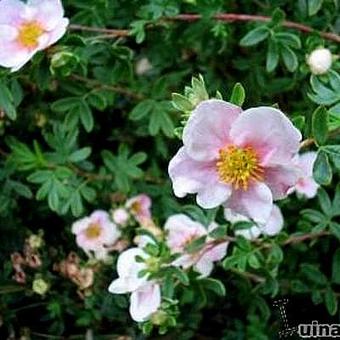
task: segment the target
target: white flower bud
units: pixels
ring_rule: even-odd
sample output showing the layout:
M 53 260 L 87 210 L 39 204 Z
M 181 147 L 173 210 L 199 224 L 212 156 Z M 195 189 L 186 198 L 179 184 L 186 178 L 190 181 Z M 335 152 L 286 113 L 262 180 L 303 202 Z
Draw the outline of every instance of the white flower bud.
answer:
M 49 284 L 47 282 L 40 278 L 34 280 L 32 286 L 32 290 L 36 293 L 40 295 L 45 295 L 49 288 Z
M 324 74 L 330 69 L 332 62 L 332 55 L 329 49 L 323 48 L 320 48 L 316 49 L 309 55 L 307 59 L 307 63 L 309 66 L 313 74 L 318 75 Z
M 124 226 L 127 222 L 129 218 L 129 215 L 126 209 L 122 208 L 118 208 L 113 211 L 112 212 L 112 218 L 115 223 L 120 226 Z

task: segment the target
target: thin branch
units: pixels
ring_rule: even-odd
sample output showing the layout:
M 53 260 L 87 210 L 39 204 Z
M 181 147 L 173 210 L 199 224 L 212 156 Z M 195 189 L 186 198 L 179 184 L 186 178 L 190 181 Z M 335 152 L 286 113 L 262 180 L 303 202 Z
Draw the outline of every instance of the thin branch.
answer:
M 89 87 L 94 88 L 102 89 L 114 92 L 139 100 L 143 99 L 144 97 L 142 94 L 136 93 L 129 90 L 123 87 L 119 86 L 109 85 L 101 83 L 101 82 L 94 79 L 89 79 L 85 77 L 83 77 L 79 75 L 74 74 L 70 76 L 72 79 L 83 83 Z
M 301 242 L 303 242 L 307 240 L 312 240 L 321 237 L 330 235 L 330 232 L 326 231 L 321 231 L 323 232 L 316 233 L 312 233 L 296 236 L 292 236 L 290 237 L 285 241 L 281 244 L 284 246 L 291 244 L 295 244 Z
M 300 143 L 300 149 L 313 145 L 315 142 L 316 141 L 312 138 L 309 138 L 305 140 Z
M 269 22 L 273 19 L 269 16 L 255 15 L 241 14 L 231 13 L 222 13 L 214 15 L 213 18 L 219 21 L 230 22 Z M 318 31 L 309 26 L 304 25 L 296 22 L 288 21 L 283 21 L 282 26 L 296 30 L 305 33 L 310 33 L 315 32 L 325 39 L 340 43 L 340 36 L 335 33 Z M 100 33 L 105 35 L 105 37 L 125 37 L 130 34 L 129 30 L 121 29 L 112 29 L 93 27 L 78 25 L 70 25 L 69 28 L 71 30 L 78 30 L 87 32 Z M 165 21 L 181 21 L 192 22 L 200 20 L 203 17 L 199 14 L 181 14 L 171 17 L 166 17 L 161 20 Z

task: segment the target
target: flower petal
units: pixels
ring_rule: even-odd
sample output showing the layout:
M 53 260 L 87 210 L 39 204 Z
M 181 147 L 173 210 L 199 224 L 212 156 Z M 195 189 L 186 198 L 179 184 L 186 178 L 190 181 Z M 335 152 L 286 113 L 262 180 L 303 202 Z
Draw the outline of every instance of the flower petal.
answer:
M 221 183 L 216 182 L 214 183 L 209 183 L 197 193 L 196 201 L 198 205 L 205 209 L 211 209 L 217 207 L 226 201 L 230 196 L 232 192 L 231 186 Z
M 151 315 L 157 311 L 161 303 L 161 299 L 160 286 L 157 284 L 151 283 L 139 289 L 131 294 L 130 303 L 130 314 L 133 320 L 137 322 L 142 322 L 147 320 Z
M 22 1 L 16 0 L 1 0 L 0 3 L 0 23 L 3 24 L 16 24 L 20 22 L 20 13 L 22 13 L 25 9 L 25 5 Z
M 268 186 L 263 183 L 255 182 L 246 192 L 241 189 L 234 191 L 230 199 L 226 202 L 225 207 L 231 209 L 237 213 L 245 216 L 252 219 L 258 223 L 266 223 L 270 215 L 272 208 L 273 203 L 272 194 Z
M 310 199 L 316 196 L 319 186 L 315 181 L 313 178 L 302 178 L 304 179 L 299 179 L 295 187 L 295 188 L 298 193 L 303 195 Z
M 229 131 L 233 123 L 241 111 L 241 108 L 227 102 L 220 100 L 212 99 L 201 102 L 192 113 L 183 131 L 183 142 L 190 157 L 198 161 L 210 161 L 218 158 L 219 150 L 229 142 Z
M 266 224 L 261 228 L 260 226 L 261 231 L 265 234 L 271 236 L 277 235 L 282 229 L 283 228 L 284 220 L 280 209 L 277 205 L 273 205 L 273 207 L 269 218 Z
M 196 193 L 207 185 L 207 182 L 217 181 L 217 176 L 214 163 L 212 162 L 200 162 L 195 160 L 190 157 L 186 151 L 185 147 L 182 147 L 172 159 L 169 164 L 169 175 L 172 181 L 173 187 L 174 192 L 177 197 L 183 197 L 190 192 L 191 194 Z
M 269 107 L 258 107 L 249 109 L 243 112 L 234 123 L 230 132 L 230 136 L 235 144 L 242 146 L 251 146 L 255 148 L 261 159 L 266 165 L 271 164 L 281 164 L 291 160 L 291 158 L 299 151 L 299 143 L 302 137 L 300 131 L 294 127 L 290 120 L 279 110 Z
M 45 30 L 49 31 L 55 29 L 59 23 L 64 14 L 64 10 L 62 4 L 60 0 L 29 0 L 29 6 L 36 9 L 37 11 L 34 17 L 34 19 L 39 21 L 43 26 Z
M 298 178 L 298 173 L 296 169 L 292 163 L 291 167 L 276 165 L 278 166 L 269 167 L 265 168 L 264 176 L 264 180 L 272 192 L 274 201 L 285 198 L 289 192 L 289 190 L 296 185 Z
M 247 229 L 241 229 L 235 230 L 235 235 L 239 235 L 244 237 L 245 238 L 249 240 L 252 240 L 257 238 L 261 235 L 261 231 L 259 227 L 255 225 Z
M 168 233 L 166 242 L 172 252 L 175 253 L 183 252 L 185 247 L 189 240 L 191 240 L 207 234 L 207 230 L 199 223 L 194 221 L 187 216 L 183 214 L 176 214 L 168 218 L 165 224 L 164 228 Z

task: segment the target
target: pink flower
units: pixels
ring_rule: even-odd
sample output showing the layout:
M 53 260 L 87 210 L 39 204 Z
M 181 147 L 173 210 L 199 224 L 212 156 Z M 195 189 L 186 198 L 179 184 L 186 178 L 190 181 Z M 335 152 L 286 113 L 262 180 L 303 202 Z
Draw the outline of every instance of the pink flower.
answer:
M 150 197 L 145 194 L 141 194 L 136 196 L 129 199 L 126 203 L 126 207 L 141 225 L 147 222 L 151 219 L 151 201 Z
M 240 229 L 235 231 L 235 235 L 240 235 L 250 240 L 255 239 L 261 235 L 261 234 L 269 236 L 273 236 L 278 234 L 282 230 L 284 223 L 283 217 L 280 209 L 277 205 L 273 205 L 271 213 L 268 220 L 263 225 L 259 224 L 258 225 L 254 224 L 254 225 L 247 229 Z M 225 218 L 233 224 L 240 222 L 250 222 L 249 218 L 235 213 L 229 209 L 225 209 L 224 214 L 225 212 Z
M 301 134 L 281 111 L 270 107 L 261 107 L 248 109 L 242 112 L 240 108 L 230 103 L 219 100 L 212 99 L 200 103 L 193 112 L 183 132 L 183 146 L 169 163 L 169 174 L 173 184 L 173 188 L 176 196 L 183 197 L 189 193 L 197 193 L 197 203 L 202 207 L 207 209 L 216 207 L 222 204 L 236 212 L 251 218 L 261 223 L 265 223 L 269 216 L 272 209 L 273 201 L 286 197 L 288 190 L 296 184 L 297 176 L 292 160 L 299 150 Z
M 4 67 L 11 68 L 12 72 L 17 71 L 33 57 L 33 55 L 58 41 L 65 33 L 69 20 L 63 17 L 64 13 L 63 7 L 60 0 L 30 0 L 26 3 L 19 0 L 0 0 L 0 65 Z
M 118 278 L 114 280 L 108 288 L 110 293 L 119 294 L 132 293 L 130 299 L 130 312 L 132 319 L 138 322 L 142 322 L 148 320 L 152 314 L 156 312 L 160 306 L 161 300 L 160 286 L 154 281 L 149 281 L 146 276 L 139 277 L 140 270 L 144 270 L 148 267 L 145 262 L 137 262 L 136 257 L 137 256 L 141 257 L 146 260 L 148 259 L 149 255 L 139 248 L 131 248 L 120 254 L 117 263 Z
M 94 251 L 96 259 L 105 259 L 108 252 L 107 247 L 111 246 L 117 241 L 120 236 L 120 232 L 115 224 L 110 221 L 109 215 L 105 211 L 97 210 L 88 217 L 86 217 L 75 222 L 72 226 L 72 231 L 76 236 L 76 241 L 79 247 L 83 249 L 88 255 L 90 251 Z
M 296 191 L 296 192 L 305 196 L 308 198 L 312 198 L 316 196 L 319 185 L 317 184 L 313 178 L 313 167 L 317 156 L 317 152 L 307 152 L 297 156 L 293 159 L 299 171 L 299 177 L 297 182 L 295 186 L 291 191 Z
M 217 223 L 212 223 L 207 229 L 199 223 L 192 220 L 187 216 L 183 214 L 177 214 L 168 218 L 165 225 L 165 229 L 168 233 L 166 242 L 173 254 L 181 254 L 172 264 L 175 266 L 179 266 L 185 269 L 192 267 L 201 274 L 201 277 L 205 277 L 209 275 L 213 269 L 213 262 L 221 260 L 225 257 L 227 250 L 228 242 L 224 242 L 220 244 L 216 245 L 212 243 L 209 243 L 209 236 L 207 239 L 207 244 L 200 250 L 194 253 L 188 253 L 185 249 L 191 242 L 203 236 L 207 235 L 217 227 Z

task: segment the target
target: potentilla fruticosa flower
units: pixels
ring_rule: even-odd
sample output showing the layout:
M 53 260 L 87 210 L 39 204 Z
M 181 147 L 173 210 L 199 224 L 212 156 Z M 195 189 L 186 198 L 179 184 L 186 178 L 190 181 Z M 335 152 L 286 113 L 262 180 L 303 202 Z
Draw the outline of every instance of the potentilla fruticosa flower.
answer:
M 118 240 L 121 234 L 117 226 L 111 221 L 108 213 L 104 211 L 98 210 L 87 217 L 81 219 L 75 222 L 72 226 L 72 232 L 76 235 L 76 239 L 77 245 L 85 251 L 89 255 L 91 255 L 90 252 L 94 252 L 95 257 L 98 259 L 103 260 L 107 257 L 108 249 L 111 246 Z
M 158 309 L 161 303 L 161 298 L 160 285 L 153 280 L 148 280 L 147 275 L 140 277 L 140 272 L 147 269 L 147 263 L 150 256 L 140 248 L 131 248 L 120 254 L 117 263 L 117 272 L 119 277 L 113 281 L 109 287 L 109 292 L 115 294 L 120 294 L 131 293 L 130 300 L 130 314 L 133 320 L 140 322 L 148 320 Z M 143 258 L 144 262 L 137 261 L 137 257 Z
M 235 235 L 240 235 L 250 240 L 258 238 L 261 234 L 267 236 L 274 236 L 278 234 L 282 229 L 284 224 L 284 220 L 280 208 L 274 204 L 270 215 L 268 219 L 265 224 L 253 224 L 248 228 L 235 230 Z M 240 222 L 251 222 L 248 218 L 242 215 L 235 213 L 229 209 L 225 209 L 224 214 L 226 219 L 233 224 Z
M 293 163 L 293 157 L 298 153 L 301 134 L 280 110 L 270 107 L 263 107 L 251 108 L 244 111 L 239 107 L 221 100 L 212 99 L 201 102 L 192 113 L 183 131 L 183 146 L 169 163 L 169 174 L 173 184 L 173 188 L 176 196 L 183 197 L 189 193 L 196 194 L 197 203 L 202 207 L 207 209 L 216 207 L 222 204 L 236 212 L 264 224 L 269 217 L 272 210 L 273 201 L 286 197 L 288 190 L 296 184 L 297 178 L 297 172 Z
M 0 66 L 11 68 L 12 72 L 19 70 L 25 64 L 39 51 L 43 50 L 56 42 L 65 34 L 69 21 L 64 15 L 64 10 L 60 0 L 28 0 L 26 3 L 19 0 L 0 0 Z
M 195 221 L 183 214 L 176 214 L 168 218 L 165 224 L 165 229 L 167 232 L 166 242 L 171 251 L 171 253 L 180 255 L 172 264 L 186 269 L 192 267 L 203 277 L 209 276 L 213 269 L 213 263 L 224 258 L 227 252 L 228 242 L 224 242 L 217 244 L 215 244 L 207 237 L 206 243 L 202 248 L 195 252 L 187 252 L 186 248 L 192 242 L 203 236 L 206 236 L 216 228 L 219 226 L 215 223 L 211 223 L 206 229 L 201 223 Z

